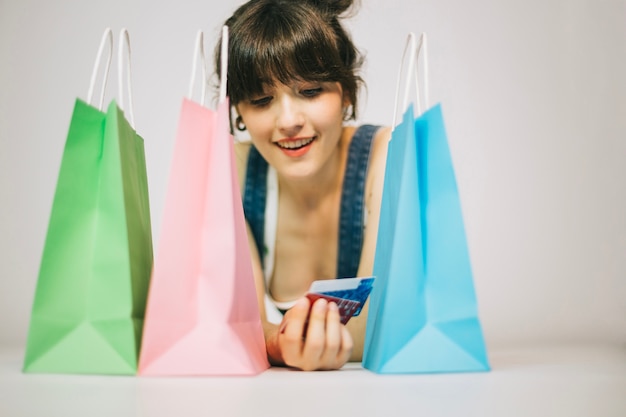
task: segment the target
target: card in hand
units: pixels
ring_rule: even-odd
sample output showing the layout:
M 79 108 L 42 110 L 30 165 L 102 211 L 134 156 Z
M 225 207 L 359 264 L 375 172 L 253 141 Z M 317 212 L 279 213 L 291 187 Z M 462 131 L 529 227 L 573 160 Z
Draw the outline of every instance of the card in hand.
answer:
M 353 316 L 358 316 L 373 287 L 374 277 L 358 277 L 354 278 L 347 278 L 313 281 L 307 295 L 312 303 L 319 298 L 324 298 L 329 301 L 333 301 L 338 305 L 342 323 L 345 324 Z

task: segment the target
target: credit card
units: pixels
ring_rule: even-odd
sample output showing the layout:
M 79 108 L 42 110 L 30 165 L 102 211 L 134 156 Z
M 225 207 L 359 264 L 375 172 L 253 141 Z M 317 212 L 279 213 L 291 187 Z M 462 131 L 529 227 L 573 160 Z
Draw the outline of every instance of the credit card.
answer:
M 330 301 L 334 301 L 339 307 L 341 318 L 341 322 L 345 324 L 351 317 L 359 315 L 373 287 L 375 277 L 356 277 L 354 278 L 347 278 L 323 280 L 314 281 L 311 285 L 307 297 L 313 302 L 319 298 L 325 298 Z

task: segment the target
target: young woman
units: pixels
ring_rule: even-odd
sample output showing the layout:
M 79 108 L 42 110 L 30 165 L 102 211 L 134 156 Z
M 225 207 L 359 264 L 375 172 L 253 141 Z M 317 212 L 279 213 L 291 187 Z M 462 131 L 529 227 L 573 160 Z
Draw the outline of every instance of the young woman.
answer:
M 341 324 L 337 305 L 320 299 L 312 305 L 304 295 L 314 280 L 371 275 L 375 248 L 389 129 L 372 126 L 346 126 L 345 121 L 356 118 L 358 89 L 361 81 L 357 73 L 361 63 L 360 55 L 340 22 L 340 16 L 352 6 L 352 0 L 251 0 L 243 5 L 225 22 L 230 31 L 227 89 L 235 113 L 234 128 L 250 133 L 251 143 L 237 144 L 237 155 L 255 277 L 269 360 L 273 365 L 285 365 L 305 370 L 338 369 L 349 360 L 361 360 L 368 306 L 345 326 Z M 219 44 L 216 50 L 216 68 L 220 69 Z

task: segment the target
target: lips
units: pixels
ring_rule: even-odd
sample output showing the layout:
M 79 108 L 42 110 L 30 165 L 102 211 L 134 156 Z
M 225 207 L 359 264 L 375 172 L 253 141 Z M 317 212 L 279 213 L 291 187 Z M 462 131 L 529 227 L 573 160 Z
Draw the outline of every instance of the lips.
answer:
M 312 136 L 314 137 L 302 138 L 284 139 L 279 141 L 275 143 L 282 152 L 287 156 L 291 158 L 298 158 L 304 156 L 311 148 L 312 144 L 315 140 L 317 136 Z

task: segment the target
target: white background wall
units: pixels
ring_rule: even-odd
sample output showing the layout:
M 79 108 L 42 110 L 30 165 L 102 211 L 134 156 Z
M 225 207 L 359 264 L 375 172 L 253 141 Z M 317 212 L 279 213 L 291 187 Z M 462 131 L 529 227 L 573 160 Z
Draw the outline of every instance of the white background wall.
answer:
M 367 106 L 363 107 L 362 121 L 391 124 L 396 72 L 407 31 L 428 32 L 430 42 L 431 98 L 443 103 L 463 203 L 484 332 L 489 346 L 580 341 L 626 343 L 626 142 L 626 0 L 364 0 L 359 14 L 347 23 L 358 46 L 368 55 L 364 73 L 368 86 Z M 240 2 L 236 1 L 184 0 L 170 1 L 124 0 L 91 1 L 73 0 L 0 0 L 0 259 L 0 344 L 24 346 L 31 306 L 61 155 L 75 97 L 85 98 L 95 54 L 104 27 L 129 28 L 131 39 L 136 124 L 146 143 L 155 245 L 158 241 L 164 195 L 180 102 L 188 86 L 194 37 L 198 28 L 206 31 L 211 49 L 221 24 Z M 113 74 L 108 98 L 115 95 L 116 78 Z

